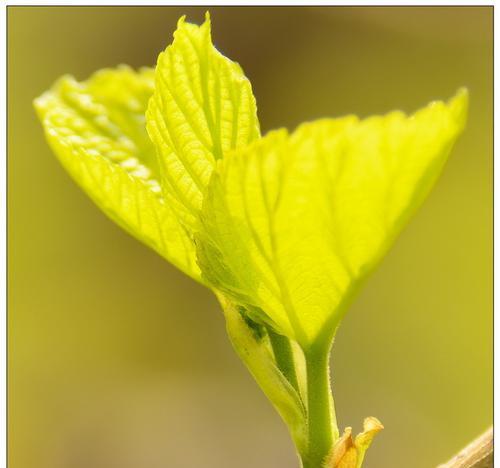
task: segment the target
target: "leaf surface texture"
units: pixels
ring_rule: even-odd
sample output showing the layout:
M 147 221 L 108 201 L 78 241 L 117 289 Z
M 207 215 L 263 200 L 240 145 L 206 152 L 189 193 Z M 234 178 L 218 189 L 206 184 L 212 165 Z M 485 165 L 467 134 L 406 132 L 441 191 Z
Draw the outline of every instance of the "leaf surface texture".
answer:
M 204 275 L 210 283 L 253 311 L 255 316 L 271 324 L 281 333 L 296 340 L 306 349 L 322 337 L 331 336 L 339 321 L 345 304 L 359 283 L 381 258 L 415 209 L 419 206 L 439 174 L 455 140 L 463 128 L 467 104 L 467 91 L 461 91 L 449 103 L 435 102 L 410 116 L 397 112 L 361 120 L 353 116 L 336 119 L 327 119 L 304 124 L 291 134 L 284 130 L 273 131 L 245 149 L 230 153 L 219 165 L 212 178 L 204 205 L 200 230 L 197 240 L 199 261 Z
M 138 72 L 123 66 L 116 69 L 103 70 L 93 75 L 88 81 L 81 83 L 69 76 L 62 77 L 51 89 L 35 100 L 35 106 L 43 124 L 48 142 L 63 165 L 73 178 L 108 216 L 130 233 L 155 250 L 194 279 L 200 280 L 200 272 L 195 259 L 195 250 L 191 238 L 163 197 L 160 185 L 160 171 L 154 147 L 147 134 L 144 114 L 154 87 L 154 72 L 150 69 L 143 69 Z
M 171 200 L 176 212 L 187 226 L 194 227 L 216 160 L 221 159 L 228 151 L 245 146 L 260 136 L 255 102 L 250 83 L 238 64 L 223 56 L 212 44 L 209 16 L 201 26 L 185 22 L 184 17 L 179 20 L 173 43 L 159 56 L 155 74 L 156 88 L 147 110 L 147 129 L 160 154 L 161 175 L 166 198 Z

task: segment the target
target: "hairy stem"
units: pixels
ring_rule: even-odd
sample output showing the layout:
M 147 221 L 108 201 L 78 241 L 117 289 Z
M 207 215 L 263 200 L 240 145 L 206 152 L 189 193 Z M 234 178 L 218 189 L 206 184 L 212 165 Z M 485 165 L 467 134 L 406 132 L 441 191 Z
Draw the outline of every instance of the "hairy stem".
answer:
M 338 430 L 335 416 L 333 400 L 331 393 L 329 369 L 329 346 L 309 351 L 305 354 L 307 371 L 307 376 L 308 402 L 307 406 L 308 416 L 308 447 L 306 457 L 302 458 L 303 468 L 320 468 L 324 460 L 328 455 L 338 437 Z

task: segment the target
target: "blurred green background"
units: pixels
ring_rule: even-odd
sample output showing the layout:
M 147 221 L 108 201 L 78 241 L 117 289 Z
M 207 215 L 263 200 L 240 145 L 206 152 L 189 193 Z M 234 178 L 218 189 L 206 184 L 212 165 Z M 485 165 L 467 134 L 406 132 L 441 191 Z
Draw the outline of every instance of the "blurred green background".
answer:
M 232 350 L 225 335 L 223 317 L 210 293 L 184 276 L 111 223 L 73 183 L 50 152 L 31 102 L 65 72 L 84 80 L 96 69 L 126 63 L 135 67 L 154 64 L 158 53 L 169 43 L 178 17 L 185 13 L 191 21 L 202 22 L 205 7 L 15 7 L 8 7 L 8 122 L 9 468 L 135 468 L 186 467 L 290 468 L 298 466 L 287 431 Z M 375 414 L 386 427 L 368 453 L 367 468 L 434 468 L 492 423 L 492 7 L 265 7 L 211 7 L 214 40 L 220 51 L 241 63 L 254 86 L 263 132 L 282 125 L 292 128 L 303 120 L 354 113 L 364 116 L 400 108 L 410 112 L 436 98 L 448 98 L 463 84 L 470 89 L 470 121 L 433 193 L 365 287 L 345 319 L 334 346 L 333 383 L 340 426 L 352 425 L 359 431 L 363 417 Z

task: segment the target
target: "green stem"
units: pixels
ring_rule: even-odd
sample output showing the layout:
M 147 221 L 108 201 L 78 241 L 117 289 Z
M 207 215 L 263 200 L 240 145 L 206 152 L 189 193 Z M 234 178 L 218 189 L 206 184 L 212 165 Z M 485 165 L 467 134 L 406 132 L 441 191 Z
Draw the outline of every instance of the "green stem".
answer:
M 308 447 L 306 456 L 302 458 L 303 468 L 320 468 L 323 462 L 328 455 L 338 437 L 338 431 L 334 409 L 333 399 L 331 393 L 329 369 L 329 346 L 325 347 L 324 346 L 317 349 L 312 349 L 305 354 L 307 370 L 308 406 Z

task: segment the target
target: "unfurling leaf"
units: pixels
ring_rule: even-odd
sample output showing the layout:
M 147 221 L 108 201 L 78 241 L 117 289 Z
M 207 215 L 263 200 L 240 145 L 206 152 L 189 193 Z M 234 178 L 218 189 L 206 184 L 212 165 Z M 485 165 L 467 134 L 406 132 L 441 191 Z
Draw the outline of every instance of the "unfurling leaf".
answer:
M 154 147 L 146 132 L 144 112 L 154 87 L 153 70 L 146 68 L 137 73 L 126 66 L 111 70 L 103 70 L 93 75 L 87 82 L 79 83 L 69 76 L 61 78 L 51 89 L 35 100 L 35 106 L 42 121 L 48 142 L 67 171 L 105 213 L 127 231 L 149 246 L 193 278 L 199 280 L 200 275 L 191 238 L 163 198 L 159 182 L 160 178 Z
M 202 211 L 200 231 L 197 237 L 198 257 L 203 274 L 209 283 L 248 308 L 259 319 L 265 321 L 282 334 L 296 340 L 305 348 L 331 337 L 341 318 L 344 307 L 359 283 L 381 258 L 410 216 L 420 204 L 439 174 L 454 142 L 464 126 L 467 103 L 467 91 L 461 91 L 448 103 L 436 102 L 408 117 L 400 111 L 361 120 L 353 116 L 336 119 L 327 119 L 304 124 L 291 134 L 284 130 L 274 131 L 247 147 L 230 153 L 220 162 L 212 177 Z
M 252 93 L 251 85 L 238 64 L 223 56 L 212 44 L 210 19 L 207 13 L 206 21 L 200 26 L 184 22 L 184 16 L 179 20 L 173 43 L 159 56 L 155 74 L 155 91 L 147 109 L 147 129 L 160 154 L 162 184 L 165 195 L 185 224 L 194 226 L 216 160 L 222 158 L 228 151 L 245 146 L 260 136 L 255 99 Z

